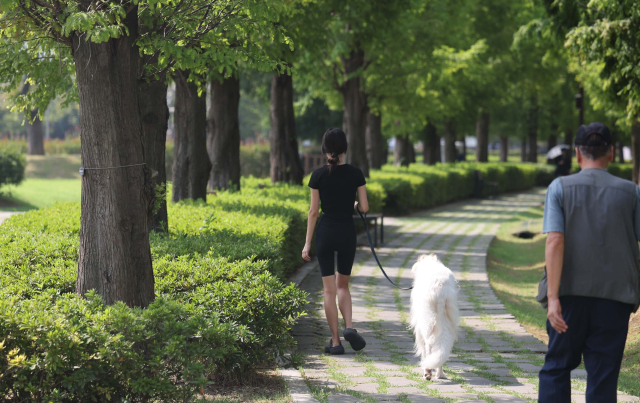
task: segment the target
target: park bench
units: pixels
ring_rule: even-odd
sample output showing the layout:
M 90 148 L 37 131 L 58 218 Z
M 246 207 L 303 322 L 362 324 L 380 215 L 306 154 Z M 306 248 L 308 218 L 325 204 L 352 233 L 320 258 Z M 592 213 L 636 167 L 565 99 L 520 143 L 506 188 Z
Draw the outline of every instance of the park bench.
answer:
M 382 213 L 378 214 L 368 214 L 365 219 L 369 222 L 373 222 L 374 228 L 374 232 L 373 236 L 374 242 L 374 247 L 377 247 L 378 229 L 378 218 L 380 221 L 380 242 L 384 244 L 384 217 Z M 353 220 L 360 221 L 361 219 L 359 215 L 353 215 Z
M 482 177 L 481 171 L 475 170 L 475 177 L 476 181 L 475 186 L 475 198 L 482 198 L 485 187 L 491 190 L 490 198 L 498 193 L 498 182 L 485 182 Z

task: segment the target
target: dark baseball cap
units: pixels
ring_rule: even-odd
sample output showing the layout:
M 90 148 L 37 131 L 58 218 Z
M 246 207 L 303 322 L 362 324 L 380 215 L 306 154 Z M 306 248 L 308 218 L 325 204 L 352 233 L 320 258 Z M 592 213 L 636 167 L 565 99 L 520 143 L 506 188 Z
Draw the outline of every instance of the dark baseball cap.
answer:
M 599 122 L 594 122 L 588 125 L 581 125 L 576 132 L 575 145 L 582 146 L 599 146 L 612 144 L 612 137 L 607 126 Z

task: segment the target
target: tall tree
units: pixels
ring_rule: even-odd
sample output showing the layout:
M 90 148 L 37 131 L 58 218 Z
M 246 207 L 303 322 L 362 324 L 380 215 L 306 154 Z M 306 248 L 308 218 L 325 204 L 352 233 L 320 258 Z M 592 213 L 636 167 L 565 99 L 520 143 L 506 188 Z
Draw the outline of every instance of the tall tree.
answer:
M 488 162 L 488 151 L 489 133 L 490 113 L 483 111 L 481 111 L 477 122 L 476 131 L 477 144 L 476 149 L 476 162 Z
M 318 15 L 327 17 L 323 34 L 317 38 L 324 45 L 316 49 L 309 50 L 298 66 L 312 92 L 323 97 L 333 106 L 344 109 L 343 126 L 348 139 L 347 162 L 360 168 L 368 177 L 369 165 L 366 150 L 366 125 L 369 108 L 366 76 L 368 68 L 374 63 L 378 62 L 392 46 L 398 46 L 389 33 L 403 25 L 402 18 L 411 7 L 410 1 L 404 0 L 391 2 L 382 0 L 360 0 L 349 2 L 338 0 L 330 0 L 322 3 Z
M 285 73 L 274 73 L 271 84 L 270 129 L 269 133 L 270 147 L 270 175 L 272 183 L 281 182 L 289 182 L 300 186 L 304 174 L 298 150 L 297 134 L 295 121 L 293 77 Z
M 445 138 L 444 136 L 445 144 L 444 156 L 445 158 L 444 162 L 451 163 L 456 161 L 457 151 L 455 145 L 456 137 L 456 131 L 455 124 L 452 120 L 448 119 L 444 121 L 444 126 Z
M 25 109 L 25 124 L 27 128 L 27 155 L 45 155 L 44 144 L 44 140 L 42 122 L 39 116 L 39 112 L 38 107 L 29 111 Z M 25 79 L 25 81 L 22 87 L 21 93 L 24 97 L 28 93 L 30 86 L 29 81 Z
M 395 137 L 394 160 L 394 164 L 397 166 L 408 166 L 415 161 L 415 151 L 414 146 L 409 135 L 400 135 Z
M 538 136 L 538 102 L 536 97 L 532 96 L 529 101 L 529 108 L 527 118 L 527 122 L 528 149 L 529 151 L 527 157 L 527 162 L 537 162 L 538 146 L 537 148 Z
M 0 18 L 6 22 L 0 30 L 0 39 L 10 53 L 0 60 L 0 74 L 7 85 L 1 89 L 8 92 L 18 85 L 15 69 L 19 67 L 37 85 L 34 93 L 12 100 L 17 107 L 30 110 L 37 106 L 44 110 L 51 99 L 60 94 L 71 100 L 77 95 L 80 104 L 81 152 L 83 169 L 79 258 L 76 291 L 81 295 L 94 288 L 106 303 L 122 301 L 131 306 L 146 306 L 154 299 L 154 283 L 148 235 L 154 195 L 150 169 L 146 165 L 139 97 L 140 80 L 181 69 L 194 69 L 199 73 L 215 58 L 222 67 L 230 64 L 253 48 L 247 47 L 228 52 L 229 47 L 214 46 L 221 30 L 231 35 L 239 31 L 271 31 L 279 29 L 272 24 L 277 18 L 276 3 L 198 0 L 194 2 L 148 1 L 113 1 L 41 0 L 34 2 L 9 0 L 0 6 Z M 162 27 L 158 30 L 139 30 L 140 25 L 147 27 Z M 140 54 L 147 56 L 158 55 L 144 61 Z
M 198 85 L 189 79 L 190 72 L 183 71 L 176 74 L 176 87 L 174 121 L 174 159 L 172 172 L 173 188 L 172 200 L 176 202 L 185 199 L 200 199 L 206 201 L 207 189 L 207 183 L 212 165 L 206 148 L 207 138 L 206 93 L 199 94 Z
M 440 157 L 439 146 L 440 140 L 437 134 L 437 129 L 435 125 L 430 122 L 425 126 L 422 139 L 423 145 L 423 162 L 428 165 L 434 165 L 440 161 Z
M 163 77 L 155 80 L 141 81 L 139 87 L 140 96 L 138 97 L 140 118 L 141 116 L 143 142 L 145 150 L 144 154 L 147 167 L 152 171 L 151 181 L 156 197 L 161 197 L 155 212 L 151 215 L 148 226 L 149 230 L 163 232 L 168 226 L 168 217 L 166 197 L 166 187 L 167 177 L 165 161 L 166 136 L 168 127 L 169 113 L 167 102 L 167 85 Z
M 380 114 L 375 114 L 370 111 L 367 113 L 366 138 L 366 150 L 370 169 L 380 169 L 385 162 L 386 164 L 386 155 L 388 152 L 387 144 L 382 134 L 382 119 Z
M 209 140 L 208 145 L 209 155 L 212 165 L 209 181 L 209 189 L 227 189 L 231 187 L 240 190 L 240 137 L 238 115 L 238 108 L 240 97 L 240 86 L 239 79 L 233 75 L 229 77 L 219 79 L 215 78 L 211 81 L 210 102 L 208 121 Z
M 637 2 L 608 0 L 586 3 L 563 0 L 554 1 L 545 0 L 546 14 L 554 31 L 561 39 L 566 41 L 578 79 L 584 86 L 586 92 L 590 94 L 595 108 L 605 110 L 610 118 L 615 119 L 618 125 L 631 131 L 633 161 L 635 167 L 640 157 L 640 148 L 633 142 L 640 114 L 640 73 L 637 68 L 640 63 L 640 50 L 637 45 L 638 41 L 638 26 L 640 22 L 639 6 Z

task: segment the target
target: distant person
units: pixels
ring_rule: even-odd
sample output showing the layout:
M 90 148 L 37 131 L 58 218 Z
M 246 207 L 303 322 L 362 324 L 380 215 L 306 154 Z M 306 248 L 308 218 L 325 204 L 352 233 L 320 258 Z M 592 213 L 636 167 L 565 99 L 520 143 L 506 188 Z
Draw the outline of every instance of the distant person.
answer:
M 324 352 L 333 355 L 344 354 L 344 348 L 340 341 L 339 333 L 338 310 L 336 304 L 336 293 L 338 298 L 340 310 L 345 323 L 344 337 L 355 351 L 363 349 L 367 343 L 352 326 L 352 304 L 349 286 L 349 282 L 356 251 L 356 231 L 353 215 L 355 207 L 364 213 L 369 209 L 364 176 L 360 169 L 343 162 L 347 147 L 346 134 L 340 129 L 334 128 L 326 131 L 322 141 L 322 152 L 328 157 L 328 163 L 313 172 L 309 182 L 311 190 L 311 205 L 308 218 L 306 241 L 302 254 L 303 260 L 310 261 L 311 244 L 321 203 L 322 215 L 316 233 L 316 250 L 324 288 L 324 304 L 326 317 L 331 331 L 331 339 Z M 337 252 L 337 276 L 335 272 L 335 256 Z M 359 202 L 355 202 L 357 192 Z
M 640 190 L 635 183 L 611 175 L 605 170 L 613 158 L 612 139 L 608 128 L 601 122 L 578 128 L 575 140 L 577 160 L 581 168 L 579 173 L 554 180 L 547 191 L 542 231 L 549 234 L 546 243 L 546 272 L 540 284 L 538 299 L 547 309 L 549 344 L 544 366 L 539 374 L 539 402 L 554 402 L 569 403 L 571 393 L 570 372 L 579 365 L 583 355 L 587 376 L 586 402 L 616 402 L 618 378 L 626 340 L 630 315 L 640 306 L 640 255 L 638 244 L 640 237 Z
M 557 163 L 556 169 L 554 173 L 555 177 L 566 176 L 570 174 L 571 166 L 571 151 L 568 149 L 563 149 L 561 154 L 556 160 L 556 165 Z

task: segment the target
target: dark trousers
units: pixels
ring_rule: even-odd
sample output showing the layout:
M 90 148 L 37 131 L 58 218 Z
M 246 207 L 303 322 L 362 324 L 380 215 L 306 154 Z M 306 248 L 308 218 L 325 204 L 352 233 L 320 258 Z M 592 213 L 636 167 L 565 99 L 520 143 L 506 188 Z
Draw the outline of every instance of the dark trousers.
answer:
M 568 326 L 567 332 L 559 335 L 547 320 L 547 331 L 549 335 L 549 346 L 544 365 L 539 374 L 539 403 L 571 403 L 571 393 L 570 372 L 579 365 L 583 355 L 587 376 L 586 403 L 611 403 L 617 401 L 617 383 L 627 335 L 629 319 L 633 306 L 612 300 L 587 297 L 565 296 L 560 298 L 563 317 Z

